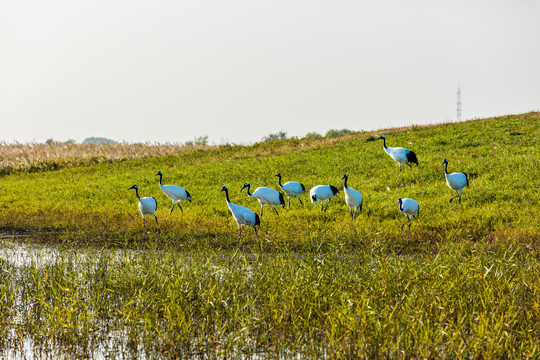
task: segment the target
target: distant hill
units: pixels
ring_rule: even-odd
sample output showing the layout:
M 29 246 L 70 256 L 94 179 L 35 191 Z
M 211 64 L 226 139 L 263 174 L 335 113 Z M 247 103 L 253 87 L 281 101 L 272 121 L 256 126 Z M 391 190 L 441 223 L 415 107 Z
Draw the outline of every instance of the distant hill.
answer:
M 83 144 L 102 143 L 106 143 L 111 144 L 118 143 L 115 141 L 110 139 L 99 137 L 91 137 L 84 139 Z

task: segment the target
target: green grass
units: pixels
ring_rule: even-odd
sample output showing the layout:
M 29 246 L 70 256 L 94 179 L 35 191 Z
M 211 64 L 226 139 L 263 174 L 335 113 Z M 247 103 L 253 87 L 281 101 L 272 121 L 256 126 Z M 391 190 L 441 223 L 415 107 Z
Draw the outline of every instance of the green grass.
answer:
M 96 164 L 43 172 L 13 174 L 0 178 L 1 213 L 0 224 L 7 229 L 54 230 L 53 240 L 59 238 L 57 233 L 66 234 L 67 241 L 104 246 L 123 244 L 126 240 L 141 239 L 141 221 L 134 194 L 125 190 L 134 183 L 139 185 L 141 196 L 154 196 L 158 201 L 158 216 L 161 221 L 159 232 L 150 225 L 149 241 L 173 243 L 193 248 L 233 245 L 236 227 L 226 207 L 223 194 L 218 192 L 224 183 L 230 188 L 232 201 L 258 211 L 259 203 L 236 191 L 248 180 L 254 187 L 263 186 L 277 187 L 276 172 L 283 173 L 284 181 L 295 180 L 303 182 L 308 189 L 317 184 L 333 184 L 341 188 L 339 180 L 345 171 L 350 174 L 350 186 L 361 191 L 365 199 L 364 210 L 355 223 L 349 221 L 342 194 L 332 202 L 327 213 L 321 216 L 316 205 L 310 205 L 307 194 L 303 197 L 306 207 L 302 209 L 294 198 L 291 212 L 282 210 L 279 219 L 268 210 L 262 220 L 261 229 L 270 243 L 310 249 L 310 240 L 319 239 L 329 242 L 344 241 L 351 242 L 377 234 L 378 238 L 394 240 L 403 238 L 398 225 L 406 219 L 397 210 L 397 197 L 412 197 L 420 202 L 421 216 L 411 225 L 419 238 L 443 241 L 456 237 L 495 240 L 531 238 L 537 240 L 536 219 L 540 218 L 540 197 L 538 189 L 539 114 L 533 113 L 517 116 L 483 120 L 432 127 L 416 127 L 406 131 L 387 134 L 389 145 L 406 146 L 418 154 L 420 166 L 398 172 L 398 166 L 382 150 L 382 143 L 371 141 L 372 135 L 362 133 L 315 143 L 294 139 L 248 147 L 224 146 L 207 150 L 197 150 L 177 156 L 150 157 L 111 164 Z M 185 214 L 176 211 L 169 217 L 170 202 L 160 190 L 154 175 L 159 169 L 164 172 L 164 182 L 184 186 L 193 195 L 194 203 L 184 205 Z M 441 163 L 444 158 L 449 158 L 449 171 L 466 171 L 469 175 L 471 187 L 464 189 L 462 205 L 447 203 L 455 193 L 446 186 Z
M 110 345 L 172 357 L 209 353 L 213 357 L 255 355 L 292 357 L 299 353 L 309 357 L 370 358 L 471 358 L 538 358 L 540 354 L 540 271 L 538 265 L 540 202 L 539 182 L 540 112 L 465 122 L 382 131 L 390 146 L 403 146 L 417 153 L 420 165 L 398 171 L 398 165 L 385 154 L 374 133 L 355 133 L 333 138 L 283 140 L 246 146 L 224 146 L 184 151 L 179 154 L 60 166 L 52 172 L 45 168 L 6 172 L 0 179 L 0 225 L 4 233 L 25 231 L 32 235 L 23 241 L 54 245 L 61 255 L 49 262 L 16 266 L 6 257 L 0 259 L 0 320 L 16 329 L 16 337 L 7 329 L 0 330 L 0 347 L 21 346 L 23 333 L 42 346 L 78 356 L 87 356 L 113 333 L 122 335 Z M 324 214 L 303 195 L 304 208 L 293 198 L 291 210 L 279 208 L 279 217 L 266 206 L 258 239 L 250 228 L 244 228 L 241 242 L 237 240 L 237 227 L 227 208 L 221 186 L 228 185 L 232 201 L 259 212 L 259 203 L 238 192 L 244 182 L 277 188 L 277 172 L 282 172 L 284 181 L 302 181 L 308 190 L 317 184 L 332 184 L 341 189 L 340 177 L 348 172 L 350 186 L 363 193 L 364 210 L 352 222 L 340 191 Z M 168 217 L 171 203 L 160 191 L 156 171 L 164 172 L 164 182 L 184 186 L 194 199 Z M 142 196 L 155 196 L 158 202 L 159 229 L 151 218 L 144 233 L 134 193 L 125 190 L 136 182 Z M 463 191 L 461 204 L 447 202 L 455 193 L 446 186 L 441 161 L 447 157 L 450 171 L 467 171 L 471 186 Z M 406 217 L 398 212 L 397 197 L 412 197 L 420 203 L 421 215 L 412 221 L 411 233 L 398 229 Z M 100 249 L 120 249 L 120 255 Z

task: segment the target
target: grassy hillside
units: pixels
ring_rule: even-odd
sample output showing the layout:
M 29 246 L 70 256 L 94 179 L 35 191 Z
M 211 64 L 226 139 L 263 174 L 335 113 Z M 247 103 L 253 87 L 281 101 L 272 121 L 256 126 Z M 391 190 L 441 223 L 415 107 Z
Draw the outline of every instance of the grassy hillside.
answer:
M 148 156 L 135 159 L 120 159 L 64 168 L 55 171 L 19 172 L 0 177 L 0 226 L 7 229 L 46 230 L 57 238 L 102 246 L 134 239 L 142 240 L 141 221 L 134 192 L 125 190 L 133 184 L 139 185 L 141 196 L 154 196 L 158 201 L 159 232 L 150 222 L 147 241 L 196 246 L 207 245 L 211 247 L 236 244 L 236 225 L 229 214 L 221 188 L 224 183 L 231 189 L 231 201 L 259 211 L 258 202 L 238 192 L 244 182 L 250 182 L 253 187 L 264 186 L 277 188 L 276 173 L 281 172 L 285 181 L 294 180 L 304 183 L 307 189 L 319 184 L 332 184 L 341 189 L 340 179 L 344 172 L 350 174 L 349 185 L 362 193 L 365 200 L 364 210 L 354 223 L 348 218 L 342 192 L 333 200 L 326 213 L 321 214 L 318 206 L 309 204 L 309 196 L 303 195 L 304 209 L 294 198 L 291 210 L 280 209 L 279 217 L 267 209 L 260 226 L 266 242 L 272 247 L 309 248 L 324 243 L 354 244 L 372 239 L 401 241 L 405 238 L 399 231 L 399 225 L 406 217 L 398 212 L 397 197 L 410 197 L 419 201 L 422 215 L 412 223 L 412 231 L 407 241 L 431 243 L 467 239 L 478 241 L 517 241 L 536 242 L 538 238 L 536 219 L 540 218 L 540 207 L 538 155 L 540 135 L 540 113 L 527 114 L 426 127 L 387 130 L 388 146 L 404 146 L 417 153 L 420 165 L 398 171 L 398 165 L 382 151 L 382 141 L 373 141 L 373 133 L 359 133 L 339 138 L 306 141 L 295 139 L 246 146 L 225 146 L 187 151 L 178 155 Z M 185 205 L 183 215 L 176 209 L 172 216 L 168 215 L 171 203 L 160 190 L 155 174 L 160 169 L 164 174 L 164 182 L 184 186 L 195 200 Z M 441 162 L 445 158 L 449 159 L 449 171 L 463 171 L 469 173 L 470 187 L 464 190 L 462 204 L 447 202 L 456 193 L 446 186 Z M 248 241 L 255 241 L 251 231 L 245 228 Z
M 22 165 L 5 164 L 0 179 L 0 226 L 4 233 L 30 233 L 20 241 L 58 245 L 41 252 L 33 247 L 23 263 L 12 260 L 19 246 L 5 242 L 0 249 L 0 323 L 9 325 L 0 327 L 0 356 L 10 349 L 26 349 L 30 338 L 40 351 L 51 351 L 53 357 L 96 357 L 96 350 L 131 357 L 239 357 L 388 358 L 540 358 L 540 268 L 539 264 L 540 174 L 539 166 L 540 112 L 518 115 L 433 126 L 405 128 L 311 140 L 292 139 L 246 146 L 224 146 L 194 149 L 170 149 L 166 156 L 139 149 L 136 155 L 119 155 L 113 146 L 97 158 L 91 155 L 63 156 L 61 150 L 44 160 L 37 156 Z M 259 212 L 258 202 L 238 192 L 244 182 L 277 188 L 276 172 L 288 180 L 302 181 L 308 190 L 317 184 L 332 184 L 340 189 L 342 173 L 349 173 L 349 186 L 361 191 L 366 203 L 355 221 L 350 218 L 341 191 L 324 214 L 303 195 L 304 208 L 293 198 L 291 209 L 279 209 L 279 217 L 266 206 L 258 239 L 248 227 L 239 244 L 236 226 L 227 208 L 221 185 L 229 186 L 232 201 Z M 389 146 L 403 146 L 417 153 L 420 165 L 398 171 L 398 165 L 385 154 L 376 136 L 385 133 Z M 160 191 L 156 171 L 164 172 L 164 182 L 184 186 L 194 199 L 168 217 L 171 203 Z M 150 218 L 144 235 L 134 192 L 125 190 L 135 183 L 140 187 L 140 196 L 154 196 L 158 202 L 159 229 Z M 448 158 L 450 171 L 466 171 L 471 185 L 463 191 L 461 204 L 447 201 L 456 194 L 446 186 L 441 162 Z M 410 233 L 398 229 L 406 218 L 398 212 L 397 197 L 412 197 L 420 203 L 421 215 L 413 220 Z

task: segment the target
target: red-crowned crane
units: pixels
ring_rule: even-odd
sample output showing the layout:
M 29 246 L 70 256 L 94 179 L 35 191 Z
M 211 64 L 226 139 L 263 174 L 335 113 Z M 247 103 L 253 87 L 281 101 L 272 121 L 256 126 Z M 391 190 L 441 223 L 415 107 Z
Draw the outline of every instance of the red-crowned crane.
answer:
M 241 191 L 245 188 L 247 188 L 247 193 L 249 197 L 256 198 L 259 202 L 261 206 L 261 211 L 260 216 L 262 217 L 263 213 L 263 209 L 264 205 L 268 205 L 273 208 L 277 215 L 280 215 L 275 208 L 275 205 L 281 205 L 284 209 L 285 204 L 283 195 L 279 192 L 273 189 L 265 187 L 259 187 L 252 193 L 249 192 L 251 187 L 250 183 L 244 183 L 242 188 L 239 190 Z
M 235 204 L 230 201 L 227 187 L 224 185 L 221 190 L 225 192 L 227 205 L 233 217 L 237 223 L 238 227 L 238 237 L 240 240 L 241 234 L 241 226 L 244 225 L 252 226 L 254 229 L 257 237 L 257 229 L 260 225 L 260 218 L 256 213 L 249 209 L 245 207 Z
M 321 211 L 326 211 L 326 210 L 331 199 L 339 192 L 337 188 L 331 185 L 317 185 L 310 190 L 310 198 L 312 203 L 315 204 L 321 201 Z M 328 202 L 324 208 L 323 208 L 325 200 L 328 200 Z
M 459 204 L 461 200 L 461 192 L 465 186 L 469 186 L 468 177 L 466 173 L 461 172 L 447 173 L 448 160 L 444 159 L 443 163 L 440 164 L 445 166 L 444 171 L 447 185 L 453 190 L 457 191 L 457 195 L 453 197 L 449 200 L 450 204 L 457 196 L 459 199 Z
M 400 228 L 402 232 L 402 230 L 404 225 L 408 223 L 408 227 L 410 232 L 411 221 L 412 217 L 418 214 L 419 212 L 419 205 L 417 201 L 409 198 L 403 198 L 402 200 L 401 196 L 398 200 L 399 210 L 408 217 L 407 221 L 402 224 Z
M 143 230 L 145 230 L 145 215 L 149 214 L 154 216 L 156 221 L 156 225 L 158 225 L 158 220 L 156 215 L 154 214 L 157 209 L 157 202 L 155 198 L 151 197 L 142 197 L 144 198 L 139 197 L 137 185 L 134 185 L 126 190 L 134 189 L 136 193 L 136 196 L 138 200 L 138 207 L 143 219 Z
M 186 190 L 179 186 L 175 185 L 163 185 L 162 180 L 163 174 L 161 170 L 154 176 L 159 176 L 159 185 L 164 194 L 170 199 L 172 200 L 172 206 L 170 212 L 170 216 L 174 209 L 176 203 L 182 212 L 184 211 L 180 205 L 180 201 L 186 200 L 190 202 L 193 200 L 190 195 Z
M 290 209 L 290 199 L 291 197 L 295 197 L 299 200 L 303 207 L 303 204 L 300 198 L 300 194 L 304 193 L 305 189 L 304 185 L 298 182 L 292 181 L 287 182 L 284 184 L 282 184 L 282 177 L 281 173 L 276 174 L 278 175 L 274 175 L 279 178 L 279 182 L 278 182 L 280 187 L 285 193 L 288 197 L 288 206 Z
M 363 199 L 360 192 L 347 186 L 348 176 L 347 174 L 344 174 L 341 180 L 344 180 L 344 185 L 345 201 L 350 210 L 350 214 L 353 220 L 355 219 L 357 209 L 362 210 Z
M 411 163 L 415 163 L 418 167 L 418 161 L 415 153 L 406 149 L 402 147 L 386 147 L 386 137 L 383 135 L 377 139 L 383 139 L 383 148 L 386 153 L 394 160 L 399 163 L 399 171 L 401 171 L 401 164 L 408 164 L 412 169 Z

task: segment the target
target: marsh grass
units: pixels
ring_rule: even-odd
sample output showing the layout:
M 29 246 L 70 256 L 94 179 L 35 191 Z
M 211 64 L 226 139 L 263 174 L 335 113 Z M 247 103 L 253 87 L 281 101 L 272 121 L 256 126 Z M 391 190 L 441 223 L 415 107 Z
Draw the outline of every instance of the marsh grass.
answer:
M 354 133 L 332 138 L 290 139 L 244 146 L 227 145 L 167 153 L 140 153 L 131 157 L 121 155 L 115 160 L 70 162 L 68 155 L 58 152 L 60 167 L 30 171 L 28 167 L 4 172 L 0 180 L 0 227 L 3 233 L 27 235 L 16 242 L 53 245 L 59 254 L 52 262 L 36 261 L 15 265 L 8 256 L 0 256 L 0 316 L 7 327 L 0 330 L 0 346 L 22 345 L 22 339 L 29 336 L 39 348 L 56 349 L 72 356 L 87 357 L 100 346 L 127 352 L 127 358 L 145 354 L 168 357 L 236 357 L 385 358 L 539 358 L 540 335 L 538 246 L 540 238 L 537 221 L 540 217 L 539 167 L 540 112 L 433 126 L 392 129 L 374 133 Z M 308 189 L 319 184 L 331 184 L 341 189 L 340 177 L 347 171 L 350 186 L 362 192 L 365 202 L 362 212 L 352 222 L 340 191 L 324 214 L 304 196 L 304 208 L 293 198 L 291 209 L 279 209 L 279 217 L 266 207 L 258 237 L 247 227 L 240 242 L 236 237 L 237 230 L 219 190 L 224 183 L 230 187 L 232 201 L 259 212 L 259 203 L 238 192 L 244 182 L 277 188 L 276 173 L 281 172 L 286 180 L 302 181 Z M 170 202 L 160 191 L 154 174 L 160 169 L 164 174 L 164 182 L 184 186 L 194 199 L 169 216 Z M 387 134 L 389 146 L 404 146 L 416 152 L 421 166 L 399 168 L 382 150 L 382 143 L 373 140 L 382 133 Z M 159 226 L 151 221 L 145 234 L 134 194 L 125 190 L 136 182 L 142 196 L 157 197 Z M 464 189 L 461 204 L 447 202 L 455 193 L 445 185 L 441 161 L 447 157 L 450 171 L 467 171 L 471 187 Z M 413 219 L 411 232 L 398 230 L 405 217 L 397 209 L 397 197 L 413 197 L 420 203 L 420 217 Z
M 20 302 L 16 308 L 7 301 L 2 307 L 19 321 L 16 336 L 7 337 L 11 345 L 21 346 L 20 339 L 31 334 L 37 345 L 84 357 L 114 334 L 123 333 L 123 338 L 115 346 L 124 347 L 130 356 L 156 353 L 169 357 L 206 355 L 210 357 L 263 356 L 291 356 L 296 353 L 306 357 L 373 358 L 465 358 L 472 357 L 537 358 L 540 354 L 538 339 L 540 335 L 540 275 L 537 252 L 523 245 L 496 248 L 483 244 L 449 245 L 439 248 L 436 255 L 420 254 L 415 256 L 383 255 L 377 244 L 356 251 L 295 254 L 269 254 L 243 250 L 218 254 L 209 252 L 173 253 L 151 250 L 141 252 L 81 251 L 65 251 L 52 261 L 31 261 L 22 266 L 5 264 L 13 280 L 2 284 L 3 294 L 19 293 Z

